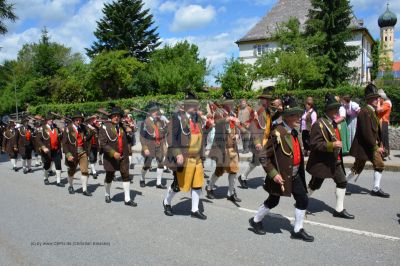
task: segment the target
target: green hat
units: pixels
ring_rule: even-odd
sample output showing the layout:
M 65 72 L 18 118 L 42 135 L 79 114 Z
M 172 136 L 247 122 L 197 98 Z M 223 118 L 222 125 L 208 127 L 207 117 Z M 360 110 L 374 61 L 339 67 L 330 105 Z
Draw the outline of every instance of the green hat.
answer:
M 229 91 L 227 91 L 223 93 L 223 104 L 234 104 L 234 101 L 232 93 Z
M 325 96 L 325 111 L 333 109 L 338 109 L 341 105 L 336 99 L 334 95 L 329 93 L 328 92 Z
M 365 100 L 380 98 L 380 96 L 378 92 L 378 90 L 374 84 L 371 83 L 367 85 L 364 91 L 365 95 Z
M 75 119 L 79 119 L 79 118 L 83 120 L 84 120 L 84 116 L 81 112 L 77 111 L 71 116 L 72 121 L 73 120 Z
M 259 97 L 258 95 L 258 99 L 272 99 L 273 97 L 271 93 L 271 92 L 275 90 L 275 87 L 273 86 L 269 86 L 265 88 L 264 88 L 262 93 Z
M 160 110 L 159 104 L 156 102 L 150 102 L 147 106 L 148 113 L 159 112 Z
M 113 115 L 118 115 L 122 117 L 124 113 L 122 109 L 116 106 L 114 106 L 114 108 L 113 106 L 109 115 L 110 119 Z
M 288 116 L 296 114 L 301 114 L 303 113 L 303 109 L 299 106 L 296 100 L 291 96 L 286 96 L 283 100 L 283 104 L 284 110 L 282 114 L 284 116 Z
M 184 103 L 184 105 L 198 105 L 199 103 L 197 96 L 193 93 L 192 92 L 188 92 L 185 96 Z

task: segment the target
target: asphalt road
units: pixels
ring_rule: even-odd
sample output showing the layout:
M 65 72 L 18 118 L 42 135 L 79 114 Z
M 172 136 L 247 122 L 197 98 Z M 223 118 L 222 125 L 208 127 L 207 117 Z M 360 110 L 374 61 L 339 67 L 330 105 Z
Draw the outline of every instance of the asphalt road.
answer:
M 258 236 L 249 230 L 248 220 L 266 196 L 261 186 L 264 174 L 262 169 L 258 168 L 251 175 L 250 190 L 237 189 L 238 196 L 244 201 L 237 206 L 224 199 L 227 189 L 227 176 L 222 177 L 217 183 L 217 199 L 212 201 L 203 198 L 202 204 L 208 219 L 201 221 L 190 217 L 190 194 L 177 194 L 173 202 L 174 217 L 168 217 L 163 214 L 162 201 L 165 191 L 155 189 L 155 173 L 150 171 L 147 181 L 149 186 L 143 189 L 139 187 L 140 165 L 133 170 L 134 180 L 131 193 L 138 205 L 134 208 L 124 206 L 122 184 L 116 181 L 112 187 L 113 202 L 109 205 L 104 202 L 103 173 L 97 180 L 89 179 L 89 190 L 94 194 L 90 199 L 81 195 L 80 180 L 76 179 L 74 185 L 78 192 L 74 195 L 68 195 L 67 187 L 59 188 L 54 185 L 44 186 L 41 172 L 40 168 L 32 174 L 15 173 L 11 170 L 3 155 L 0 159 L 0 211 L 0 265 L 112 265 L 116 264 L 145 265 L 286 265 L 400 265 L 400 226 L 399 222 L 400 204 L 400 176 L 393 172 L 385 172 L 382 183 L 385 191 L 391 194 L 391 199 L 374 198 L 368 194 L 372 181 L 372 171 L 364 171 L 357 184 L 351 184 L 349 190 L 354 193 L 346 198 L 345 206 L 348 211 L 356 216 L 356 220 L 345 220 L 333 218 L 331 213 L 335 204 L 334 183 L 328 180 L 310 201 L 309 210 L 314 213 L 306 218 L 305 229 L 316 238 L 314 244 L 290 239 L 290 233 L 293 214 L 293 198 L 282 198 L 280 205 L 263 221 L 268 233 L 264 236 Z M 172 176 L 168 173 L 166 181 L 170 185 Z M 207 167 L 208 175 L 213 169 L 208 163 Z M 67 183 L 65 171 L 62 182 Z M 51 176 L 50 181 L 54 182 L 55 178 Z

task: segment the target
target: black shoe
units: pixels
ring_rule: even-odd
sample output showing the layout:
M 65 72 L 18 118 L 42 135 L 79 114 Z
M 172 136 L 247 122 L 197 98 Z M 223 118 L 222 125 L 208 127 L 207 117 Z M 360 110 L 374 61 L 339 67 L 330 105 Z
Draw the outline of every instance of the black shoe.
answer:
M 125 205 L 133 207 L 136 207 L 137 206 L 137 202 L 136 204 L 133 200 L 129 200 L 131 201 L 125 202 L 124 201 Z
M 195 211 L 197 212 L 191 212 L 191 217 L 193 218 L 197 218 L 201 220 L 206 220 L 207 218 L 208 217 L 199 211 Z
M 145 187 L 146 187 L 145 181 L 140 181 L 140 187 L 144 188 Z
M 83 193 L 81 193 L 85 196 L 88 196 L 89 197 L 93 195 L 88 191 L 83 191 Z
M 93 175 L 93 179 L 97 179 L 98 175 L 99 174 L 95 173 Z
M 209 176 L 206 174 L 204 174 L 204 178 L 207 179 L 209 179 Z
M 61 183 L 57 183 L 56 186 L 61 187 L 65 187 L 64 184 Z
M 241 199 L 237 197 L 236 193 L 234 193 L 234 194 L 228 197 L 227 196 L 227 200 L 229 200 L 235 203 L 236 202 L 241 202 Z
M 171 173 L 171 171 L 167 168 L 166 170 L 165 168 L 163 172 L 166 173 Z
M 209 199 L 215 199 L 214 190 L 208 190 L 206 187 L 206 193 L 207 193 L 206 197 Z
M 159 189 L 167 189 L 167 187 L 165 185 L 161 184 L 160 185 L 156 185 L 156 188 Z
M 247 180 L 243 180 L 242 177 L 242 176 L 241 174 L 238 178 L 238 180 L 240 184 L 243 189 L 248 189 Z
M 300 230 L 300 231 L 296 233 L 293 230 L 291 233 L 291 238 L 293 239 L 297 239 L 302 240 L 306 242 L 312 242 L 314 241 L 314 237 L 306 233 L 307 232 L 303 229 Z
M 105 196 L 105 202 L 107 203 L 111 203 L 111 200 L 110 196 Z
M 24 169 L 23 172 L 24 174 L 28 174 L 28 170 L 26 169 Z
M 389 198 L 390 196 L 390 194 L 386 193 L 381 189 L 380 189 L 377 191 L 372 190 L 371 192 L 371 195 L 374 196 L 385 198 Z
M 13 167 L 13 169 L 16 173 L 17 172 L 19 171 L 17 167 Z
M 45 185 L 49 185 L 50 183 L 48 179 L 45 179 L 44 182 Z
M 254 233 L 258 234 L 259 235 L 265 235 L 266 233 L 266 231 L 264 230 L 262 222 L 258 222 L 258 223 L 255 222 L 253 217 L 249 219 L 249 223 L 252 228 L 254 229 Z
M 69 186 L 68 189 L 69 194 L 74 194 L 75 192 L 72 186 Z
M 33 171 L 30 167 L 28 170 L 28 173 L 33 173 Z
M 355 216 L 350 214 L 344 209 L 343 211 L 339 212 L 338 212 L 335 210 L 333 214 L 334 217 L 342 218 L 347 219 L 354 219 L 355 217 Z
M 345 195 L 348 196 L 352 195 L 352 192 L 346 190 Z
M 163 203 L 164 211 L 165 215 L 169 216 L 173 216 L 172 209 L 171 205 L 165 205 L 164 200 Z

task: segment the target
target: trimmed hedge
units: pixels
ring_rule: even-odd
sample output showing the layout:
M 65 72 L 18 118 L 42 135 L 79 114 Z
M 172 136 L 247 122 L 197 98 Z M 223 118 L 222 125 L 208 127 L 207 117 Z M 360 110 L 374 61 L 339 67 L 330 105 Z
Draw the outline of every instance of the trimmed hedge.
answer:
M 124 99 L 112 101 L 98 102 L 91 102 L 75 104 L 52 104 L 32 106 L 27 109 L 30 114 L 39 114 L 44 115 L 48 112 L 51 111 L 66 115 L 70 114 L 77 110 L 86 113 L 96 113 L 99 108 L 107 108 L 112 102 L 123 109 L 128 109 L 134 107 L 142 110 L 146 110 L 147 103 L 151 101 L 156 101 L 160 103 L 167 114 L 169 114 L 175 110 L 177 101 L 181 101 L 184 97 L 184 93 L 178 93 L 175 95 L 162 95 L 138 97 L 128 99 Z M 308 96 L 314 97 L 314 101 L 317 110 L 321 112 L 324 108 L 324 98 L 326 93 L 330 93 L 342 96 L 348 94 L 352 95 L 354 100 L 358 102 L 362 105 L 364 104 L 363 100 L 364 92 L 363 88 L 350 86 L 334 89 L 299 90 L 294 91 L 280 90 L 275 91 L 275 96 L 282 97 L 288 94 L 292 95 L 302 104 Z M 385 87 L 385 91 L 393 103 L 392 119 L 395 123 L 399 123 L 400 115 L 400 90 L 396 87 Z M 222 90 L 215 90 L 207 93 L 202 92 L 197 94 L 202 103 L 204 109 L 208 101 L 214 101 L 222 98 Z M 234 98 L 239 99 L 244 98 L 252 101 L 256 101 L 257 97 L 261 93 L 258 91 L 241 91 L 234 93 Z M 133 113 L 138 119 L 144 116 L 138 113 Z

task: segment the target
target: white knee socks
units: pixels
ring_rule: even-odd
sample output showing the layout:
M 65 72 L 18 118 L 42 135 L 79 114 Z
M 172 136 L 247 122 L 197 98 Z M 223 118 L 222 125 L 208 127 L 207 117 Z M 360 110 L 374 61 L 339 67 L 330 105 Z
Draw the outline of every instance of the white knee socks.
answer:
M 192 212 L 197 212 L 199 209 L 199 204 L 201 193 L 201 189 L 196 190 L 192 189 L 191 191 L 192 199 Z
M 56 170 L 56 180 L 57 184 L 59 184 L 61 180 L 61 170 Z
M 90 166 L 92 174 L 96 174 L 95 164 L 90 164 Z
M 27 166 L 28 170 L 30 170 L 32 166 L 32 161 L 33 160 L 29 159 L 27 161 Z
M 48 170 L 44 170 L 44 180 L 47 180 L 49 176 Z
M 27 160 L 24 160 L 23 158 L 22 163 L 23 168 L 25 171 L 27 164 Z
M 104 183 L 105 189 L 105 196 L 110 196 L 111 183 Z
M 380 184 L 382 176 L 382 173 L 377 171 L 375 171 L 374 174 L 374 185 L 373 189 L 374 191 L 378 191 L 380 188 Z
M 123 186 L 124 192 L 125 202 L 129 202 L 131 200 L 130 195 L 130 182 L 123 182 Z
M 214 186 L 219 177 L 218 178 L 215 174 L 215 172 L 211 177 L 209 181 L 208 188 L 209 190 L 213 190 L 214 188 Z
M 244 172 L 244 174 L 242 175 L 244 178 L 244 180 L 247 180 L 248 179 L 248 175 L 254 170 L 256 166 L 254 164 L 250 163 L 249 164 Z
M 296 208 L 295 211 L 295 217 L 294 228 L 294 232 L 297 233 L 303 228 L 303 223 L 305 215 L 305 210 L 300 210 Z
M 142 169 L 141 174 L 141 181 L 145 181 L 145 177 L 147 173 L 147 170 Z
M 228 179 L 229 183 L 228 192 L 228 197 L 234 194 L 235 192 L 234 186 L 235 184 L 236 174 L 229 174 Z
M 161 185 L 162 181 L 162 176 L 164 169 L 162 168 L 157 168 L 157 180 L 156 184 L 159 185 Z
M 176 195 L 176 191 L 175 193 L 171 187 L 170 186 L 167 192 L 166 196 L 164 200 L 164 204 L 167 205 L 171 205 L 173 197 Z
M 81 176 L 82 188 L 83 192 L 87 191 L 88 177 L 88 176 L 83 175 Z
M 347 189 L 340 188 L 336 188 L 336 206 L 335 210 L 338 212 L 342 212 L 344 208 L 344 201 L 346 190 Z
M 257 222 L 261 222 L 266 215 L 267 215 L 270 210 L 271 209 L 268 209 L 263 203 L 259 208 L 256 214 L 253 219 L 254 219 L 254 222 L 259 223 Z
M 73 185 L 73 176 L 68 176 L 68 182 L 70 187 L 74 186 Z

